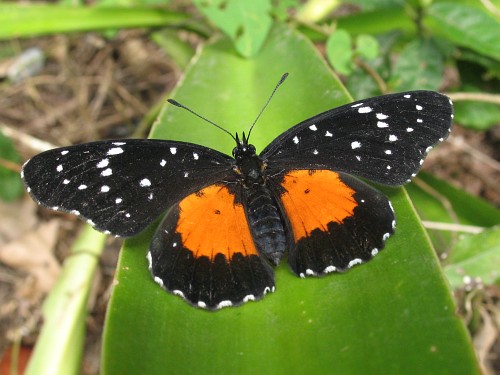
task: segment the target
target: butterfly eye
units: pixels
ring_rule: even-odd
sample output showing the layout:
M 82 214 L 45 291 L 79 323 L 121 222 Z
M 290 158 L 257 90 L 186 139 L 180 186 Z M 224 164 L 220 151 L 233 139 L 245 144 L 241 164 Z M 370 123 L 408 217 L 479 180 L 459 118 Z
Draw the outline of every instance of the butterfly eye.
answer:
M 238 158 L 238 147 L 234 147 L 232 151 L 232 155 L 234 158 Z

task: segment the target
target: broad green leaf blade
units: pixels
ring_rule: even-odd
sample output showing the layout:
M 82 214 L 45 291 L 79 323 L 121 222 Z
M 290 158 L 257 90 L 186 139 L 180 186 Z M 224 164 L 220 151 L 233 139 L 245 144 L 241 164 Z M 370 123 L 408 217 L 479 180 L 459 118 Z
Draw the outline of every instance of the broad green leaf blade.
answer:
M 446 274 L 453 288 L 466 286 L 471 283 L 478 283 L 479 281 L 483 284 L 500 284 L 500 229 L 497 227 L 485 231 L 476 235 L 468 235 L 461 239 L 450 253 L 444 268 Z
M 179 298 L 166 293 L 152 281 L 147 268 L 146 251 L 154 228 L 126 243 L 119 262 L 114 289 L 108 310 L 103 349 L 102 374 L 255 374 L 259 373 L 282 374 L 310 373 L 315 374 L 479 374 L 477 364 L 464 326 L 456 315 L 451 295 L 432 250 L 403 189 L 383 189 L 392 200 L 398 219 L 397 234 L 387 242 L 387 248 L 368 264 L 356 267 L 349 272 L 316 279 L 301 279 L 294 276 L 285 263 L 276 269 L 277 291 L 258 302 L 252 302 L 238 308 L 229 308 L 213 313 L 193 308 Z M 198 55 L 175 94 L 176 99 L 233 131 L 247 129 L 282 73 L 287 71 L 291 74 L 252 133 L 252 140 L 259 149 L 292 124 L 319 112 L 349 101 L 344 89 L 332 75 L 312 45 L 299 34 L 282 26 L 276 26 L 260 53 L 252 59 L 241 59 L 228 41 L 221 41 L 207 47 Z M 228 152 L 233 146 L 233 141 L 213 127 L 174 107 L 167 107 L 161 116 L 153 133 L 154 137 L 189 140 Z
M 427 16 L 424 20 L 425 24 L 432 28 L 433 31 L 460 46 L 466 47 L 485 55 L 500 60 L 500 50 L 498 47 L 500 44 L 500 22 L 484 12 L 480 9 L 461 4 L 451 3 L 437 3 L 432 5 L 427 12 Z

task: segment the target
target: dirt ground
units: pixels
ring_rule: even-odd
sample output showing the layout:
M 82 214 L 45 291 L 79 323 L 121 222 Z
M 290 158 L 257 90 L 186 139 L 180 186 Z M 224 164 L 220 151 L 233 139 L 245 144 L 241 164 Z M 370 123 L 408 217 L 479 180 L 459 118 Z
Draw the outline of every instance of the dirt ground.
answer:
M 102 139 L 133 137 L 146 137 L 151 124 L 142 120 L 146 117 L 154 119 L 155 113 L 151 111 L 175 85 L 181 74 L 160 49 L 140 31 L 126 31 L 109 41 L 96 34 L 61 36 L 0 44 L 0 49 L 13 49 L 20 52 L 35 45 L 46 53 L 45 65 L 36 76 L 15 84 L 2 83 L 3 64 L 0 59 L 0 129 L 13 140 L 24 161 L 48 146 L 60 146 Z M 10 204 L 0 203 L 0 246 L 13 241 L 24 232 L 31 231 L 34 236 L 44 235 L 47 250 L 41 261 L 50 266 L 37 279 L 34 275 L 41 270 L 0 264 L 0 357 L 10 349 L 12 343 L 21 340 L 23 349 L 20 356 L 28 355 L 41 327 L 41 303 L 57 277 L 60 266 L 81 226 L 81 222 L 69 215 L 57 214 L 37 206 L 26 196 L 25 199 Z M 500 203 L 500 126 L 488 132 L 476 133 L 456 126 L 453 136 L 428 157 L 425 168 L 474 195 L 482 197 L 498 207 Z M 500 320 L 499 287 L 490 287 L 473 292 L 457 291 L 457 301 L 464 318 L 473 329 L 472 333 L 477 352 L 486 370 L 500 372 L 500 341 L 498 337 L 498 327 Z M 87 322 L 87 338 L 82 373 L 88 375 L 99 373 L 101 338 L 105 312 L 121 241 L 110 238 L 100 262 L 98 282 L 95 287 L 93 303 Z M 473 324 L 473 307 L 480 312 L 479 324 Z M 0 363 L 0 374 L 5 364 L 5 358 Z M 10 167 L 20 171 L 21 164 Z

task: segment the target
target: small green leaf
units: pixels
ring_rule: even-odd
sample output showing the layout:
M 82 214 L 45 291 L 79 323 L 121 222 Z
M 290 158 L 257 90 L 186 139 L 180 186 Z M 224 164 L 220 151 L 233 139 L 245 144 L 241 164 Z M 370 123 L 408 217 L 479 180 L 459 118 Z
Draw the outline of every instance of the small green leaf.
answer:
M 279 20 L 283 21 L 289 18 L 290 14 L 288 13 L 291 11 L 296 11 L 300 4 L 300 0 L 272 0 L 272 11 L 274 16 Z
M 341 74 L 348 75 L 352 72 L 353 68 L 352 55 L 353 55 L 352 48 L 352 42 L 350 34 L 344 30 L 335 30 L 329 37 L 326 44 L 326 54 L 329 61 L 335 70 Z
M 460 125 L 477 130 L 486 130 L 496 125 L 498 125 L 500 117 L 500 106 L 497 104 L 488 103 L 476 101 L 457 101 L 454 103 L 455 111 L 455 116 L 456 120 Z M 478 88 L 475 92 L 481 92 Z
M 441 82 L 444 70 L 443 56 L 432 40 L 426 40 L 418 39 L 406 45 L 402 51 L 397 62 L 391 79 L 396 91 L 402 91 L 422 89 L 436 90 Z
M 373 60 L 378 56 L 379 52 L 379 48 L 378 44 L 377 39 L 370 35 L 362 34 L 357 37 L 356 42 L 356 52 L 368 60 Z
M 22 196 L 24 191 L 22 182 L 19 173 L 13 171 L 6 168 L 0 164 L 0 199 L 7 201 L 12 201 Z M 11 140 L 0 132 L 0 158 L 7 162 L 11 162 L 15 164 L 20 163 L 20 158 L 12 144 Z
M 486 230 L 476 235 L 464 235 L 460 242 L 458 242 L 447 258 L 444 270 L 453 288 L 457 288 L 465 286 L 471 281 L 476 282 L 478 277 L 484 285 L 500 284 L 500 229 L 499 227 Z
M 458 45 L 469 48 L 483 54 L 494 58 L 500 61 L 500 23 L 490 15 L 478 8 L 455 3 L 435 3 L 428 9 L 427 16 L 423 21 L 434 31 Z
M 252 1 L 240 0 L 195 0 L 194 2 L 198 9 L 213 22 L 234 41 L 237 50 L 244 56 L 249 57 L 255 54 L 259 51 L 267 36 L 272 25 L 272 19 L 270 16 L 271 7 L 270 0 L 256 0 Z

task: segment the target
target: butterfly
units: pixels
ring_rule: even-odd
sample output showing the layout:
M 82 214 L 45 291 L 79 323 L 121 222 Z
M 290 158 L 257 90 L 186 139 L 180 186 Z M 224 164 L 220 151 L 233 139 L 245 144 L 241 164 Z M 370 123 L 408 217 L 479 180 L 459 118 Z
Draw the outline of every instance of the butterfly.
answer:
M 197 307 L 214 310 L 259 299 L 275 289 L 274 266 L 278 265 L 285 253 L 292 272 L 301 277 L 318 276 L 347 270 L 374 257 L 395 230 L 395 214 L 390 202 L 383 194 L 359 178 L 391 186 L 403 185 L 416 175 L 429 151 L 448 136 L 453 124 L 453 107 L 449 97 L 433 91 L 412 91 L 374 97 L 335 108 L 303 121 L 281 134 L 258 154 L 249 139 L 254 122 L 247 135 L 231 135 L 236 143 L 231 156 L 197 144 L 165 140 L 133 139 L 100 141 L 54 149 L 35 156 L 24 164 L 21 174 L 27 189 L 36 202 L 54 210 L 73 213 L 103 233 L 126 237 L 137 235 L 162 214 L 165 214 L 151 241 L 147 257 L 153 280 L 163 288 Z M 275 88 L 264 108 L 285 78 L 286 73 Z M 169 101 L 202 117 L 177 102 Z

